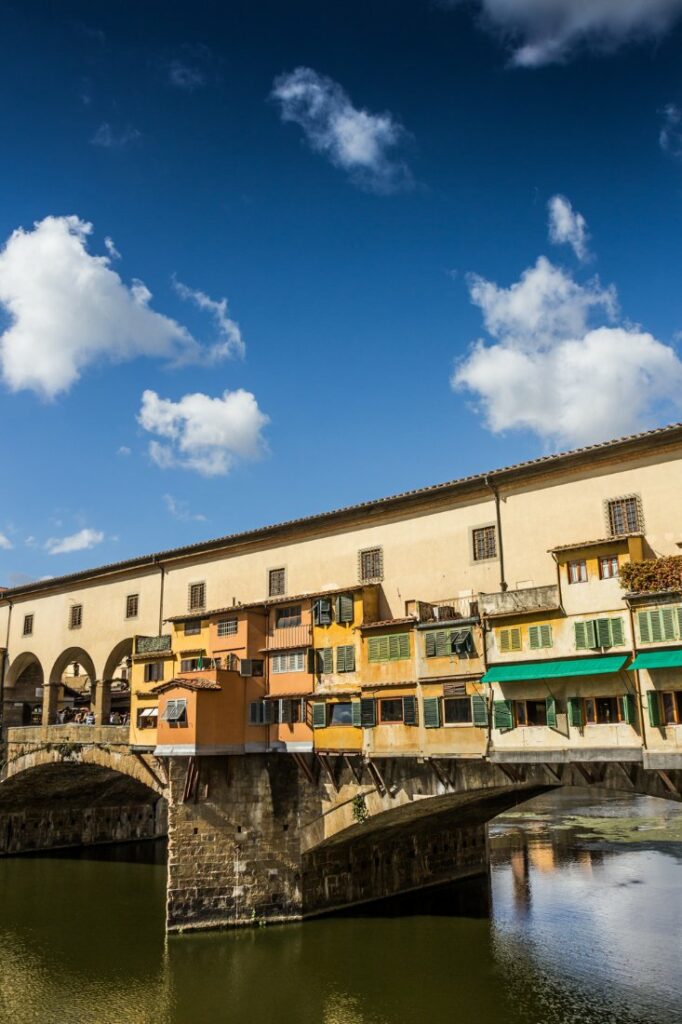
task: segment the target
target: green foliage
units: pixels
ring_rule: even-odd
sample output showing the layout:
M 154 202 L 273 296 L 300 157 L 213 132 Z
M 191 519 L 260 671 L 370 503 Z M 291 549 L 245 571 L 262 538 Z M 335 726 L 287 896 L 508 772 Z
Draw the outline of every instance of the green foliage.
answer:
M 678 555 L 628 563 L 621 566 L 620 573 L 621 584 L 628 592 L 639 593 L 666 591 L 682 591 L 682 555 Z
M 360 824 L 364 824 L 369 819 L 369 812 L 367 808 L 365 798 L 363 794 L 357 794 L 352 801 L 352 812 L 354 821 Z

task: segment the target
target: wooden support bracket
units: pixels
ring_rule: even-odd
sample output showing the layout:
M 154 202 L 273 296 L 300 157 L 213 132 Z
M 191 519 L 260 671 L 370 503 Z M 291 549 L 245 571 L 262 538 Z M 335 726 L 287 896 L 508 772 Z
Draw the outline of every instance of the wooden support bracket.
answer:
M 680 792 L 677 786 L 670 776 L 668 772 L 662 769 L 656 769 L 657 773 L 660 778 L 669 792 L 676 796 L 681 796 Z
M 363 767 L 361 758 L 358 759 L 359 768 L 353 762 L 352 755 L 344 754 L 343 757 L 346 764 L 358 785 L 362 784 L 362 773 Z
M 620 771 L 628 783 L 630 788 L 634 788 L 633 769 L 629 768 L 622 762 L 613 762 Z
M 546 762 L 542 765 L 555 783 L 561 783 L 562 777 L 560 768 L 561 766 L 556 767 Z
M 578 770 L 578 771 L 589 785 L 593 784 L 595 780 L 592 774 L 584 764 L 580 762 L 572 762 L 572 766 Z
M 329 762 L 327 754 L 317 753 L 318 762 L 324 770 L 335 792 L 338 793 L 339 787 L 333 770 Z
M 314 771 L 303 754 L 293 753 L 292 756 L 299 769 L 305 776 L 312 785 L 316 785 L 316 779 Z
M 436 775 L 442 786 L 447 789 L 452 787 L 451 781 L 445 773 L 437 760 L 433 758 L 429 758 L 428 763 Z
M 199 777 L 199 770 L 196 762 L 196 758 L 192 756 L 189 759 L 186 773 L 182 799 L 183 804 L 196 799 Z
M 380 794 L 384 795 L 388 792 L 388 788 L 383 777 L 376 764 L 371 759 L 367 759 L 367 766 L 377 789 Z

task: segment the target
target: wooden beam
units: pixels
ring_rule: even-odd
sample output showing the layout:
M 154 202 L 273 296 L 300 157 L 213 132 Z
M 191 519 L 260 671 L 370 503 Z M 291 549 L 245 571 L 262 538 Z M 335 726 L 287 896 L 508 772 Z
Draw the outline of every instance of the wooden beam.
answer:
M 588 784 L 592 785 L 594 782 L 594 778 L 589 770 L 585 766 L 582 762 L 572 762 L 573 767 L 576 768 Z
M 561 778 L 562 778 L 560 769 L 555 767 L 550 764 L 545 762 L 543 766 L 554 782 L 561 783 Z
M 304 755 L 299 753 L 293 753 L 292 756 L 299 769 L 300 769 L 312 785 L 316 785 L 316 779 L 313 771 L 311 765 L 309 765 Z
M 428 763 L 432 768 L 437 777 L 444 788 L 452 788 L 452 785 L 449 779 L 444 772 L 436 759 L 432 758 L 428 758 Z
M 362 782 L 362 759 L 359 757 L 359 769 L 357 769 L 352 760 L 352 755 L 344 753 L 343 758 L 348 768 L 359 786 Z
M 339 788 L 334 773 L 326 755 L 321 753 L 317 753 L 318 762 L 324 770 L 335 791 L 338 792 Z
M 656 769 L 657 773 L 666 787 L 673 795 L 677 796 L 681 795 L 679 790 L 667 771 L 660 769 Z
M 634 788 L 634 782 L 633 778 L 631 774 L 631 770 L 625 764 L 621 762 L 613 762 L 618 769 L 619 769 L 631 788 Z
M 372 760 L 368 758 L 367 765 L 369 771 L 373 778 L 376 788 L 382 796 L 388 792 L 388 788 L 377 766 Z

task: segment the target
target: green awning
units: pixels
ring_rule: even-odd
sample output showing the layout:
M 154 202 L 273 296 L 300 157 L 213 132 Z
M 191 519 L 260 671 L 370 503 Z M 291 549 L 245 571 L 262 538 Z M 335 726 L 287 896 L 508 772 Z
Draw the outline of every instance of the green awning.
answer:
M 612 673 L 619 671 L 627 660 L 627 656 L 617 655 L 586 657 L 565 660 L 497 665 L 489 668 L 482 678 L 483 683 L 550 679 Z
M 628 671 L 639 669 L 654 669 L 674 667 L 682 667 L 682 648 L 646 652 L 638 654 L 634 662 L 629 666 Z

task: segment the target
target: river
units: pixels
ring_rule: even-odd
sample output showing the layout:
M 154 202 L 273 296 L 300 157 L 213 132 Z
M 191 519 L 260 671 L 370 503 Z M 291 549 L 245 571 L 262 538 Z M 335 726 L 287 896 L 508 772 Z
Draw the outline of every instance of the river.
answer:
M 165 938 L 163 926 L 165 871 L 162 846 L 150 844 L 0 861 L 0 1020 L 5 1024 L 331 1024 L 663 1024 L 682 1024 L 682 807 L 648 798 L 591 795 L 578 790 L 546 795 L 495 820 L 490 827 L 491 871 L 487 879 L 349 914 L 290 926 Z

